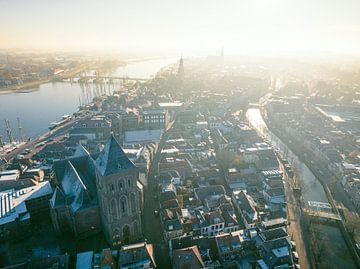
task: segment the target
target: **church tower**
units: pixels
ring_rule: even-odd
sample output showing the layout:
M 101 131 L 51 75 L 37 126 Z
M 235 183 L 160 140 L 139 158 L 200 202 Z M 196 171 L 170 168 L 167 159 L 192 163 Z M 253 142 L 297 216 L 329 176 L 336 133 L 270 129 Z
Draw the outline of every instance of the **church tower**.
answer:
M 126 244 L 138 238 L 142 237 L 141 224 L 141 185 L 138 181 L 139 173 L 135 165 L 130 161 L 117 141 L 112 134 L 106 144 L 103 150 L 95 160 L 96 168 L 96 182 L 99 206 L 103 231 L 108 242 L 115 247 L 121 244 Z
M 179 79 L 182 80 L 184 76 L 184 65 L 182 55 L 179 62 L 178 73 L 178 75 L 177 73 Z

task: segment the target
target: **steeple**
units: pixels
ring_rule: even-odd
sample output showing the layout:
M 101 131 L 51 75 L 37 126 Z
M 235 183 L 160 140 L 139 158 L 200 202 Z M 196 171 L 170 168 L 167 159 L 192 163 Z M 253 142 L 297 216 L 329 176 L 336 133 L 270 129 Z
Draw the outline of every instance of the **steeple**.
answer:
M 134 168 L 136 167 L 127 156 L 113 135 L 111 135 L 106 144 L 104 148 L 99 155 L 95 161 L 98 170 L 102 176 L 107 176 L 121 172 L 127 169 Z
M 178 73 L 178 77 L 182 79 L 184 76 L 184 70 L 183 57 L 181 56 L 179 63 Z

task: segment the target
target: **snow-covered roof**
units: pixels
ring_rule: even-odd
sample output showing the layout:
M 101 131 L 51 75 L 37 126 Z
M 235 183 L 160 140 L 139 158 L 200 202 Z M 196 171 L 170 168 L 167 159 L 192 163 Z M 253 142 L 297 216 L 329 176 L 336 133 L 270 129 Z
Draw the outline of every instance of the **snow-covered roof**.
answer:
M 76 149 L 74 155 L 74 157 L 80 157 L 89 155 L 89 152 L 80 144 L 79 144 Z
M 106 176 L 118 173 L 126 169 L 135 168 L 135 166 L 127 156 L 113 135 L 112 135 L 105 145 L 104 150 L 100 153 L 95 162 L 98 170 L 102 176 Z
M 14 221 L 21 216 L 22 220 L 30 217 L 27 212 L 25 201 L 33 199 L 53 193 L 52 192 L 51 184 L 47 181 L 40 183 L 37 185 L 26 188 L 16 191 L 13 189 L 1 192 L 0 193 L 0 225 L 2 225 Z

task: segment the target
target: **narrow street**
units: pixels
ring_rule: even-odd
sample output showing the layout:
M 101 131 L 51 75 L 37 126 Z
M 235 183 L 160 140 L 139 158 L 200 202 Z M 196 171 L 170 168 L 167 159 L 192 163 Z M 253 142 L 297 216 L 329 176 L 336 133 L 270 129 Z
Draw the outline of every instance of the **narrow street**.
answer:
M 302 225 L 302 220 L 303 218 L 301 208 L 299 207 L 299 203 L 294 196 L 292 188 L 288 179 L 285 179 L 285 194 L 287 206 L 287 214 L 289 235 L 291 236 L 291 240 L 295 241 L 296 245 L 296 250 L 299 256 L 299 262 L 301 268 L 309 269 L 313 267 L 310 264 L 310 256 L 311 256 L 309 247 L 305 244 L 304 233 L 303 234 L 304 228 Z
M 157 264 L 157 268 L 171 268 L 171 265 L 168 253 L 168 242 L 163 240 L 163 236 L 162 229 L 159 216 L 154 215 L 155 210 L 159 211 L 159 202 L 155 197 L 157 194 L 157 187 L 158 185 L 156 177 L 158 172 L 157 170 L 161 155 L 161 151 L 164 146 L 168 136 L 168 132 L 165 132 L 159 144 L 148 174 L 148 185 L 145 189 L 144 197 L 143 222 L 143 230 L 145 238 L 148 243 L 152 243 L 154 247 L 155 259 Z

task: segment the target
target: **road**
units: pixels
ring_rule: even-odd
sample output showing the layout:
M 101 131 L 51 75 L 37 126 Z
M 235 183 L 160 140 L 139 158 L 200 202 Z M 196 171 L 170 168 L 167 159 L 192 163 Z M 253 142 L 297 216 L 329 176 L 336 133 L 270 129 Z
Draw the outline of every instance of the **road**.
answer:
M 156 177 L 158 172 L 157 170 L 158 166 L 161 156 L 161 151 L 164 146 L 167 139 L 168 139 L 169 133 L 165 132 L 159 143 L 158 148 L 151 165 L 148 175 L 148 185 L 145 189 L 144 195 L 143 224 L 143 229 L 144 235 L 148 243 L 152 243 L 154 247 L 155 259 L 157 264 L 157 268 L 171 268 L 171 264 L 170 262 L 167 241 L 163 241 L 163 230 L 161 226 L 159 217 L 154 214 L 155 210 L 159 211 L 159 202 L 154 197 L 158 195 L 157 190 L 158 183 Z
M 36 147 L 36 145 L 40 143 L 45 142 L 45 143 L 51 140 L 56 140 L 60 137 L 68 133 L 69 131 L 74 125 L 76 123 L 81 119 L 83 118 L 79 117 L 78 117 L 74 119 L 57 128 L 42 135 L 34 140 L 32 140 L 24 144 L 7 154 L 3 156 L 8 162 L 18 155 L 25 149 L 30 149 L 31 151 L 30 155 L 32 155 L 37 151 L 41 149 L 41 147 Z
M 303 223 L 303 217 L 301 208 L 300 201 L 297 201 L 294 195 L 292 185 L 286 177 L 285 182 L 285 193 L 287 209 L 288 228 L 289 234 L 293 240 L 296 244 L 296 250 L 299 256 L 299 260 L 300 268 L 307 268 L 305 269 L 313 268 L 313 266 L 310 266 L 310 261 L 309 257 L 311 257 L 310 253 L 310 248 L 308 248 L 304 241 L 306 240 L 303 232 L 305 231 Z

